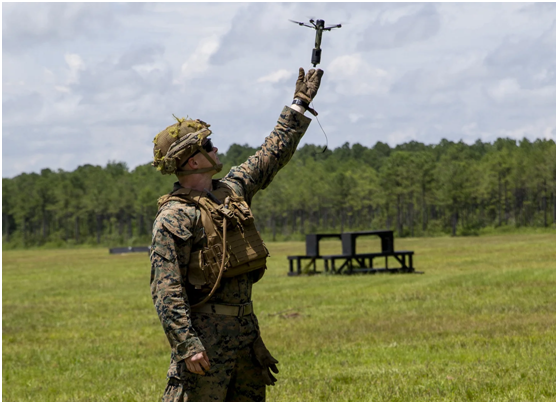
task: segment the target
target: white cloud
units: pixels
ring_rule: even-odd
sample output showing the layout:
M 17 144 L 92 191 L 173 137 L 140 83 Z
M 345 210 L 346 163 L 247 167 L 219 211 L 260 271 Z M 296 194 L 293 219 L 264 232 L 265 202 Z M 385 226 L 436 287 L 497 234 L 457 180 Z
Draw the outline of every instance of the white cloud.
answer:
M 487 134 L 482 132 L 479 129 L 477 122 L 469 122 L 461 127 L 461 139 L 466 142 L 471 143 L 475 142 L 478 138 L 485 138 Z
M 546 80 L 550 77 L 551 73 L 545 68 L 543 68 L 537 72 L 533 77 L 535 81 L 540 82 L 546 82 Z
M 208 62 L 210 58 L 219 48 L 219 41 L 218 37 L 214 35 L 209 37 L 203 38 L 199 43 L 196 49 L 186 62 L 183 63 L 181 69 L 181 79 L 190 79 L 199 76 L 209 68 L 209 64 Z
M 488 93 L 491 97 L 497 101 L 502 101 L 512 96 L 516 95 L 520 91 L 520 87 L 516 79 L 512 78 L 507 78 L 497 82 L 497 83 L 488 89 Z
M 14 87 L 16 87 L 25 86 L 25 82 L 22 80 L 15 82 L 7 82 L 3 83 L 3 86 Z
M 344 55 L 333 60 L 327 69 L 330 80 L 336 84 L 336 91 L 342 94 L 348 95 L 384 94 L 389 90 L 390 84 L 390 77 L 387 71 L 379 68 L 374 68 L 367 63 L 360 54 L 355 54 L 351 55 Z
M 310 55 L 314 42 L 314 32 L 287 21 L 319 17 L 330 23 L 348 23 L 323 35 L 321 67 L 325 72 L 315 105 L 332 149 L 347 141 L 372 146 L 377 140 L 394 144 L 414 140 L 436 145 L 441 138 L 492 141 L 497 137 L 555 138 L 556 106 L 556 51 L 555 4 L 530 6 L 506 3 L 225 3 L 221 5 L 196 3 L 11 3 L 2 6 L 3 60 L 3 175 L 18 175 L 17 156 L 26 155 L 26 171 L 38 171 L 45 167 L 71 170 L 83 163 L 103 164 L 109 159 L 124 161 L 130 166 L 149 161 L 150 142 L 156 133 L 173 122 L 171 113 L 199 118 L 211 123 L 215 138 L 223 152 L 233 143 L 260 145 L 273 126 L 283 105 L 290 103 L 299 66 L 310 69 Z M 301 143 L 324 144 L 324 136 L 315 118 Z M 124 134 L 132 136 L 138 147 L 132 150 L 122 150 Z M 65 147 L 64 158 L 58 158 L 60 147 Z
M 257 81 L 259 83 L 269 82 L 272 83 L 277 83 L 281 81 L 285 81 L 289 79 L 293 76 L 293 72 L 285 69 L 281 69 L 276 71 L 275 71 L 265 76 L 258 78 Z
M 352 113 L 349 114 L 349 119 L 351 123 L 355 123 L 359 121 L 363 116 L 362 114 Z
M 396 6 L 388 5 L 365 31 L 359 47 L 366 50 L 375 49 L 386 49 L 403 47 L 413 43 L 428 40 L 434 36 L 439 32 L 441 25 L 441 20 L 437 5 L 430 3 L 424 4 L 400 4 Z
M 556 140 L 556 128 L 553 122 L 549 122 L 545 120 L 534 122 L 534 123 L 511 129 L 503 129 L 499 131 L 497 136 L 494 136 L 494 139 L 498 137 L 509 137 L 513 139 L 520 140 L 525 137 L 529 139 L 539 138 L 552 139 Z
M 86 39 L 89 35 L 111 41 L 116 27 L 116 20 L 119 12 L 129 15 L 133 14 L 134 10 L 144 7 L 136 3 L 120 6 L 113 3 L 96 3 L 92 4 L 75 2 L 57 3 L 31 3 L 24 5 L 14 3 L 3 3 L 2 11 L 3 50 L 8 50 L 15 53 L 25 54 L 28 50 L 63 42 L 67 43 L 77 39 Z
M 556 96 L 556 90 L 555 86 L 547 86 L 531 89 L 523 89 L 515 78 L 507 78 L 499 81 L 488 89 L 488 93 L 496 102 L 516 102 L 519 100 L 523 100 L 524 102 L 528 102 L 532 105 L 536 104 L 552 102 Z
M 147 77 L 150 73 L 157 71 L 164 71 L 167 67 L 165 63 L 160 62 L 157 62 L 153 63 L 149 63 L 137 65 L 132 66 L 133 71 L 134 70 L 143 77 Z
M 397 130 L 392 132 L 387 135 L 387 143 L 392 147 L 396 146 L 396 145 L 414 140 L 417 140 L 417 136 L 416 131 L 412 128 L 404 128 L 406 129 Z
M 70 70 L 68 75 L 67 84 L 75 84 L 79 82 L 79 72 L 85 70 L 85 64 L 82 59 L 78 54 L 65 54 L 64 58 Z

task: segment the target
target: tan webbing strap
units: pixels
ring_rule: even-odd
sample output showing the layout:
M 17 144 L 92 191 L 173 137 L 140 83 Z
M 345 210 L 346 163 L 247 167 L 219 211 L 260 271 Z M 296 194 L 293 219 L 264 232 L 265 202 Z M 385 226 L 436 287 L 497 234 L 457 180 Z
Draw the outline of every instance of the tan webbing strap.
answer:
M 200 307 L 212 297 L 216 290 L 220 285 L 220 281 L 223 275 L 224 270 L 226 262 L 226 241 L 227 221 L 225 216 L 223 219 L 222 242 L 223 240 L 222 249 L 222 259 L 218 276 L 214 286 L 208 295 L 200 302 L 190 307 L 193 308 Z M 230 199 L 231 198 L 227 197 L 224 203 L 225 207 L 229 207 L 228 206 Z M 203 222 L 203 215 L 202 216 L 202 224 Z
M 201 154 L 203 154 L 206 158 L 213 166 L 217 166 L 216 162 L 215 162 L 203 147 L 198 147 L 199 150 Z
M 205 156 L 208 161 L 212 164 L 212 167 L 205 168 L 193 170 L 184 170 L 176 171 L 176 175 L 180 176 L 184 176 L 197 173 L 203 173 L 215 170 L 219 172 L 222 168 L 224 164 L 217 164 L 214 159 L 213 160 L 206 151 L 201 145 L 197 144 L 196 151 L 198 151 Z
M 241 317 L 247 315 L 253 314 L 253 306 L 252 301 L 248 303 L 239 305 L 212 304 L 207 304 L 201 305 L 195 308 L 192 308 L 192 312 L 210 314 L 225 315 L 230 316 Z
M 205 211 L 205 215 L 201 215 L 202 226 L 204 227 L 206 234 L 218 234 L 222 240 L 222 234 L 216 230 L 218 230 L 215 225 L 211 217 L 211 213 L 205 204 L 209 202 L 206 198 L 203 202 L 199 199 L 208 197 L 206 191 L 199 191 L 188 188 L 179 188 L 179 189 L 171 193 L 171 195 L 180 197 L 180 198 L 188 200 Z

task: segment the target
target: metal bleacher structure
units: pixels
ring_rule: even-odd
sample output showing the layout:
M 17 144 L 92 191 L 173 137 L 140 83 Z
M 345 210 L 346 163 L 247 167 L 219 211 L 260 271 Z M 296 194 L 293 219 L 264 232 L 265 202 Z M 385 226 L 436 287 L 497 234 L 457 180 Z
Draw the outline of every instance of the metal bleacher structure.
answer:
M 288 276 L 296 276 L 304 274 L 316 274 L 321 272 L 317 270 L 317 261 L 323 261 L 324 272 L 334 274 L 379 273 L 383 272 L 392 273 L 415 273 L 420 274 L 424 272 L 417 272 L 413 265 L 413 259 L 414 251 L 395 251 L 393 230 L 379 230 L 377 231 L 367 231 L 336 233 L 319 233 L 306 235 L 306 255 L 298 255 L 288 256 L 289 264 Z M 381 251 L 377 252 L 356 253 L 356 242 L 358 237 L 371 235 L 378 236 L 381 241 Z M 320 241 L 327 238 L 335 238 L 340 240 L 342 245 L 342 254 L 336 254 L 320 255 Z M 109 254 L 150 253 L 150 246 L 145 247 L 118 247 L 109 249 Z M 374 259 L 382 259 L 384 266 L 380 267 L 374 265 Z M 389 256 L 394 258 L 391 262 L 395 261 L 398 265 L 389 267 Z
M 288 256 L 289 264 L 289 276 L 295 276 L 303 274 L 317 274 L 316 261 L 323 260 L 324 271 L 327 273 L 340 274 L 371 273 L 385 272 L 394 273 L 418 273 L 413 266 L 413 251 L 394 251 L 394 239 L 392 230 L 380 230 L 378 231 L 366 231 L 339 233 L 313 234 L 306 235 L 306 255 L 298 255 Z M 380 237 L 381 241 L 381 252 L 356 253 L 356 241 L 358 237 L 373 235 Z M 325 238 L 336 238 L 341 240 L 342 246 L 342 254 L 326 255 L 320 255 L 319 242 Z M 394 267 L 388 267 L 388 257 L 393 257 L 399 265 Z M 375 267 L 374 258 L 383 258 L 384 267 Z M 307 261 L 303 267 L 303 261 Z

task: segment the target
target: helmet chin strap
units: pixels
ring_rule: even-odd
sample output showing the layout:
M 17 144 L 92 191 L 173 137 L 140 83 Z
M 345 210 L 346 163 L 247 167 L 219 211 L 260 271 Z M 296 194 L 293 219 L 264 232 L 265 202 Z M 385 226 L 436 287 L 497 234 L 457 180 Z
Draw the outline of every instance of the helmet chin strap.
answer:
M 198 150 L 212 165 L 212 167 L 203 168 L 192 170 L 186 170 L 176 171 L 176 175 L 181 176 L 185 176 L 193 174 L 210 172 L 211 171 L 216 171 L 216 174 L 222 170 L 223 164 L 217 164 L 213 158 L 209 155 L 203 147 L 198 146 Z

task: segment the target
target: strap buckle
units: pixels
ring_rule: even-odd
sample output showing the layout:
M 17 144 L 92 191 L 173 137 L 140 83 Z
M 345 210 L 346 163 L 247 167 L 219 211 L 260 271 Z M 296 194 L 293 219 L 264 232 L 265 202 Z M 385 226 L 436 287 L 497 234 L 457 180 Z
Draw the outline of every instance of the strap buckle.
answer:
M 243 304 L 239 307 L 238 316 L 239 317 L 243 317 L 243 316 L 251 313 L 253 311 L 251 310 L 247 310 L 247 308 L 251 309 L 252 307 L 252 302 L 251 302 Z

